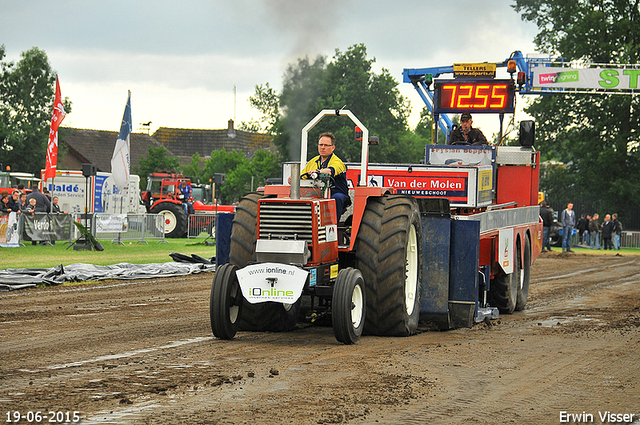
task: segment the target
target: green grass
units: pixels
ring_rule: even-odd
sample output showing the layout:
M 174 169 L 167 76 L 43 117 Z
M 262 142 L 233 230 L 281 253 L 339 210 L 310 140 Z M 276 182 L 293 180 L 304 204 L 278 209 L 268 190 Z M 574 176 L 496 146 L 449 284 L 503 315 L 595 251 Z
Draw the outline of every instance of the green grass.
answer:
M 143 264 L 172 262 L 173 260 L 168 254 L 175 252 L 187 255 L 195 254 L 205 258 L 210 258 L 215 255 L 216 250 L 215 246 L 205 246 L 203 238 L 198 239 L 167 239 L 167 243 L 160 243 L 152 239 L 146 244 L 138 244 L 128 241 L 123 245 L 111 244 L 111 240 L 99 240 L 104 247 L 104 251 L 75 250 L 67 244 L 58 241 L 55 246 L 33 246 L 30 242 L 26 242 L 24 247 L 14 248 L 0 248 L 1 268 L 51 268 L 60 264 L 64 266 L 76 263 L 84 263 L 98 265 L 109 265 L 121 263 Z
M 622 248 L 619 250 L 607 250 L 601 249 L 599 250 L 587 248 L 579 245 L 575 245 L 571 247 L 572 251 L 582 254 L 591 255 L 611 255 L 615 256 L 616 254 L 625 255 L 640 255 L 640 250 L 635 248 Z M 553 252 L 559 253 L 563 252 L 561 247 L 552 247 Z

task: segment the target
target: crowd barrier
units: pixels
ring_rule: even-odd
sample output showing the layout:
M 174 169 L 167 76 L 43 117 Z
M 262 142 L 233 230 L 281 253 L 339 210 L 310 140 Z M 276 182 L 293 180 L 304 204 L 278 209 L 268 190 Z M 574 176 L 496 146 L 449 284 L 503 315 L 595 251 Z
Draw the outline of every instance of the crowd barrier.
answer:
M 215 223 L 216 215 L 213 213 L 196 213 L 188 216 L 188 223 L 187 238 L 197 238 L 203 236 L 215 239 Z
M 126 241 L 136 241 L 136 243 L 148 243 L 149 240 L 156 240 L 159 242 L 166 242 L 164 230 L 164 216 L 157 214 L 95 214 L 95 230 L 94 234 L 97 239 L 109 239 L 114 243 L 122 244 Z
M 620 248 L 640 249 L 640 231 L 623 231 L 620 238 Z M 571 241 L 571 246 L 585 247 L 589 246 L 583 236 L 583 242 L 581 245 L 580 242 L 579 236 L 577 233 L 572 236 Z M 602 237 L 601 232 L 598 238 L 598 242 L 601 249 L 603 245 Z
M 156 214 L 90 214 L 86 215 L 78 213 L 66 214 L 59 214 L 37 213 L 33 215 L 11 213 L 9 214 L 0 214 L 0 247 L 16 247 L 32 241 L 50 243 L 57 241 L 72 242 L 81 236 L 72 221 L 76 221 L 89 228 L 90 232 L 99 240 L 110 240 L 114 243 L 124 243 L 124 241 L 136 241 L 136 243 L 145 243 L 149 240 L 156 240 L 166 243 L 164 229 L 164 216 Z M 188 238 L 206 237 L 215 239 L 216 227 L 216 215 L 198 213 L 189 216 L 187 234 Z M 640 231 L 623 231 L 620 240 L 620 248 L 640 249 Z M 579 237 L 577 233 L 572 236 L 572 246 L 588 246 L 585 242 L 579 245 Z M 602 248 L 601 237 L 599 243 Z
M 24 242 L 45 243 L 53 244 L 57 241 L 67 241 L 71 239 L 76 227 L 72 223 L 72 216 L 68 214 L 51 214 L 47 213 L 23 214 L 18 214 L 13 212 L 9 214 L 0 214 L 0 246 L 7 247 L 23 246 Z

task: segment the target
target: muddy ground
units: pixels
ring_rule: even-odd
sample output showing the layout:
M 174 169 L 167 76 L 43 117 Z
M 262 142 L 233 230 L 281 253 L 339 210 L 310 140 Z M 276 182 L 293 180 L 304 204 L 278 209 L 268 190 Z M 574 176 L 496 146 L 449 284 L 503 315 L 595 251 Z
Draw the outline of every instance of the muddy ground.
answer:
M 555 252 L 541 256 L 532 268 L 531 295 L 525 311 L 467 329 L 437 332 L 425 329 L 410 338 L 363 337 L 355 347 L 337 344 L 330 327 L 305 327 L 286 334 L 240 332 L 234 341 L 215 340 L 209 328 L 208 305 L 212 274 L 166 279 L 102 282 L 0 293 L 0 421 L 14 420 L 14 413 L 42 412 L 42 423 L 63 422 L 77 411 L 82 423 L 157 424 L 484 424 L 557 424 L 571 421 L 571 414 L 587 414 L 579 422 L 603 423 L 600 416 L 606 413 L 634 415 L 632 421 L 640 423 L 640 256 L 595 256 L 580 254 L 562 254 Z M 608 419 L 632 419 L 609 415 Z

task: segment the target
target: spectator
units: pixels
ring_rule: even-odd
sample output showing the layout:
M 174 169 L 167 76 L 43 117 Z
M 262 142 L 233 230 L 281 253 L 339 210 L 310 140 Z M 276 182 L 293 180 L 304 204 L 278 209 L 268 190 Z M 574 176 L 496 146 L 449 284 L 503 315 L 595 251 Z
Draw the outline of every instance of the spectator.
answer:
M 52 197 L 51 212 L 53 214 L 62 214 L 63 212 L 58 205 L 59 199 L 57 196 Z M 50 243 L 55 246 L 55 240 L 51 240 Z
M 589 224 L 589 233 L 590 245 L 591 249 L 600 249 L 599 231 L 600 227 L 598 220 L 599 218 L 599 214 L 595 213 L 592 219 Z
M 592 217 L 591 215 L 587 214 L 586 219 L 587 220 L 586 227 L 584 232 L 584 236 L 583 241 L 584 243 L 587 247 L 590 246 L 589 227 Z
M 578 220 L 576 228 L 577 228 L 579 235 L 579 244 L 583 243 L 584 232 L 588 231 L 588 221 L 585 216 L 585 214 L 581 214 L 580 219 Z
M 5 214 L 12 212 L 12 211 L 9 205 L 9 199 L 10 199 L 9 195 L 7 191 L 2 191 L 0 194 L 0 213 Z
M 19 214 L 21 213 L 20 198 L 20 193 L 18 190 L 14 190 L 10 199 L 9 198 L 9 203 L 11 210 Z
M 546 252 L 551 251 L 550 240 L 550 231 L 553 224 L 554 217 L 553 216 L 553 212 L 546 201 L 541 202 L 540 216 L 543 221 L 543 241 L 542 252 Z
M 618 220 L 618 216 L 616 212 L 612 215 L 613 227 L 613 243 L 614 249 L 619 250 L 620 248 L 620 243 L 622 231 L 623 227 L 621 222 Z
M 27 198 L 27 194 L 23 192 L 22 192 L 19 197 L 20 201 L 20 207 L 21 211 L 25 211 L 28 205 Z
M 35 198 L 31 198 L 30 200 L 29 198 L 29 204 L 26 208 L 26 213 L 32 216 L 35 214 L 37 206 L 37 202 Z
M 563 228 L 563 252 L 573 252 L 571 249 L 571 239 L 572 235 L 576 222 L 575 217 L 575 213 L 573 210 L 573 203 L 568 203 L 567 208 L 562 212 L 561 219 L 561 224 Z
M 30 203 L 32 198 L 36 200 L 36 208 L 35 212 L 40 212 L 45 213 L 49 212 L 51 204 L 48 197 L 40 192 L 37 188 L 34 188 L 32 192 L 27 196 L 27 199 Z
M 26 209 L 26 214 L 28 214 L 32 216 L 34 216 L 37 211 L 37 202 L 36 198 L 30 198 L 28 202 L 29 202 L 29 204 Z M 32 240 L 32 245 L 37 245 L 38 241 Z M 39 194 L 43 196 L 45 195 Z
M 612 242 L 613 224 L 610 214 L 607 213 L 601 226 L 602 230 L 603 250 L 612 250 Z
M 56 196 L 55 195 L 52 199 L 51 213 L 55 213 L 59 214 L 63 213 L 60 208 L 58 204 L 59 202 L 59 198 Z

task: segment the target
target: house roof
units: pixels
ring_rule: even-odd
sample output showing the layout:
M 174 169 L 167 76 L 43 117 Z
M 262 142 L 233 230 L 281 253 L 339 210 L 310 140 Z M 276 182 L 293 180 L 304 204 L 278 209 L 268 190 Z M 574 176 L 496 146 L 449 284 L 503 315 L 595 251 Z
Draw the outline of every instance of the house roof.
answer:
M 67 146 L 70 154 L 77 158 L 81 162 L 88 162 L 96 165 L 98 171 L 107 172 L 111 172 L 111 160 L 118 135 L 118 131 L 89 130 L 64 127 L 60 134 L 62 139 L 59 141 Z M 148 134 L 142 133 L 132 133 L 130 143 L 130 159 L 132 168 L 138 166 L 141 158 L 148 156 L 148 151 L 149 147 L 157 147 L 161 144 Z
M 187 129 L 161 127 L 153 134 L 153 138 L 178 157 L 190 158 L 197 153 L 202 157 L 209 158 L 213 151 L 224 149 L 226 151 L 238 150 L 243 152 L 248 158 L 252 158 L 256 151 L 261 149 L 276 152 L 271 136 L 267 134 L 250 132 L 234 129 L 233 120 L 229 120 L 229 128 L 221 130 Z
M 192 156 L 197 153 L 203 158 L 209 158 L 213 151 L 223 149 L 227 151 L 237 150 L 243 152 L 248 158 L 252 158 L 257 150 L 263 149 L 276 152 L 276 148 L 272 141 L 272 137 L 267 134 L 242 131 L 234 128 L 233 120 L 229 120 L 229 128 L 221 130 L 188 129 L 160 127 L 152 136 L 145 133 L 131 133 L 130 158 L 132 167 L 138 167 L 141 157 L 147 157 L 149 147 L 156 147 L 163 146 L 178 159 L 182 166 L 191 163 Z M 92 130 L 62 127 L 60 134 L 60 143 L 66 145 L 68 151 L 64 157 L 59 160 L 59 164 L 67 164 L 69 169 L 80 169 L 81 163 L 91 163 L 96 165 L 98 171 L 111 172 L 111 160 L 118 135 L 117 131 Z

